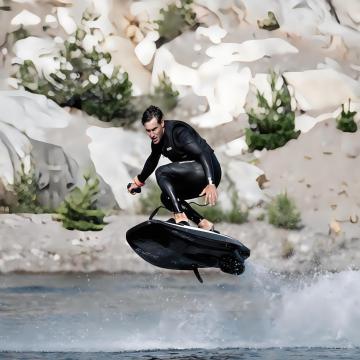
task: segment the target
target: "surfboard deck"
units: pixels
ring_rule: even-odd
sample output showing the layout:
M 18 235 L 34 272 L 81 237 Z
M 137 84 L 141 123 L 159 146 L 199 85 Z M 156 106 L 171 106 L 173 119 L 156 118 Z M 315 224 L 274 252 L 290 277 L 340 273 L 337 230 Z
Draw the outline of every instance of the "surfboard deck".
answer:
M 133 250 L 142 258 L 153 265 L 163 268 L 179 270 L 194 270 L 200 268 L 207 268 L 211 267 L 218 268 L 227 273 L 239 275 L 244 271 L 244 260 L 250 256 L 250 250 L 239 241 L 229 236 L 188 226 L 179 225 L 158 220 L 150 219 L 128 230 L 126 234 L 127 241 Z

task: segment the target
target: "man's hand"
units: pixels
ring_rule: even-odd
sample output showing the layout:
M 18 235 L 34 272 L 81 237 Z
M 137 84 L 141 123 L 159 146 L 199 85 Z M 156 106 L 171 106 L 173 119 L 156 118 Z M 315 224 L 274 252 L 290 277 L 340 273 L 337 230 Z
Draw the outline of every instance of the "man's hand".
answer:
M 129 187 L 127 188 L 129 193 L 133 195 L 134 195 L 138 192 L 140 191 L 135 191 L 140 188 L 140 187 L 135 184 L 136 183 L 131 183 Z
M 209 204 L 212 206 L 216 203 L 218 195 L 217 194 L 217 190 L 215 185 L 213 184 L 208 184 L 199 195 L 200 196 L 206 195 L 205 196 L 205 203 L 206 205 Z

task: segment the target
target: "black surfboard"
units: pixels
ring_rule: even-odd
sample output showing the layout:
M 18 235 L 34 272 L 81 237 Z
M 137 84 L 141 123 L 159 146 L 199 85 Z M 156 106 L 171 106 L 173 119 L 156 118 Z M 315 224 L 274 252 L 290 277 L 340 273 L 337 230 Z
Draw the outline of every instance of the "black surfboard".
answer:
M 193 270 L 199 281 L 203 282 L 198 271 L 199 268 L 218 268 L 227 273 L 236 275 L 240 275 L 245 269 L 244 260 L 250 256 L 250 250 L 239 241 L 226 235 L 189 226 L 180 225 L 173 223 L 152 219 L 152 215 L 149 220 L 139 224 L 127 231 L 126 236 L 128 243 L 135 252 L 146 261 L 161 268 L 181 270 Z

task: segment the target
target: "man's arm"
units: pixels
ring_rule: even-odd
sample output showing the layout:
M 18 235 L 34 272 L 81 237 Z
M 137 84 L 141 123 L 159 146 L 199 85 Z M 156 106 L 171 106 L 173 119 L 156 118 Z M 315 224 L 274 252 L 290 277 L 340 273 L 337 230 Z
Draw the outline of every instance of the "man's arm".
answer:
M 145 183 L 146 179 L 150 176 L 157 166 L 161 155 L 161 152 L 160 147 L 156 146 L 157 145 L 152 144 L 152 151 L 145 163 L 143 168 L 141 172 L 137 177 L 138 179 L 141 183 Z
M 142 170 L 140 174 L 133 179 L 131 185 L 128 189 L 128 192 L 135 194 L 135 192 L 131 192 L 134 190 L 144 185 L 146 180 L 151 174 L 155 169 L 159 161 L 161 154 L 161 150 L 160 148 L 153 144 L 152 145 L 152 151 L 148 158 L 147 159 Z

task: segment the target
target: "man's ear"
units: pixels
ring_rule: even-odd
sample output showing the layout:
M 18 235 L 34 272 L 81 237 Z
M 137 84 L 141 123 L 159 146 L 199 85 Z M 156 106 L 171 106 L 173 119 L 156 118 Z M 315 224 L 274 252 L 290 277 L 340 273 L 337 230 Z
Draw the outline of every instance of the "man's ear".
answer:
M 161 120 L 161 127 L 164 128 L 165 122 L 164 124 L 164 120 Z

